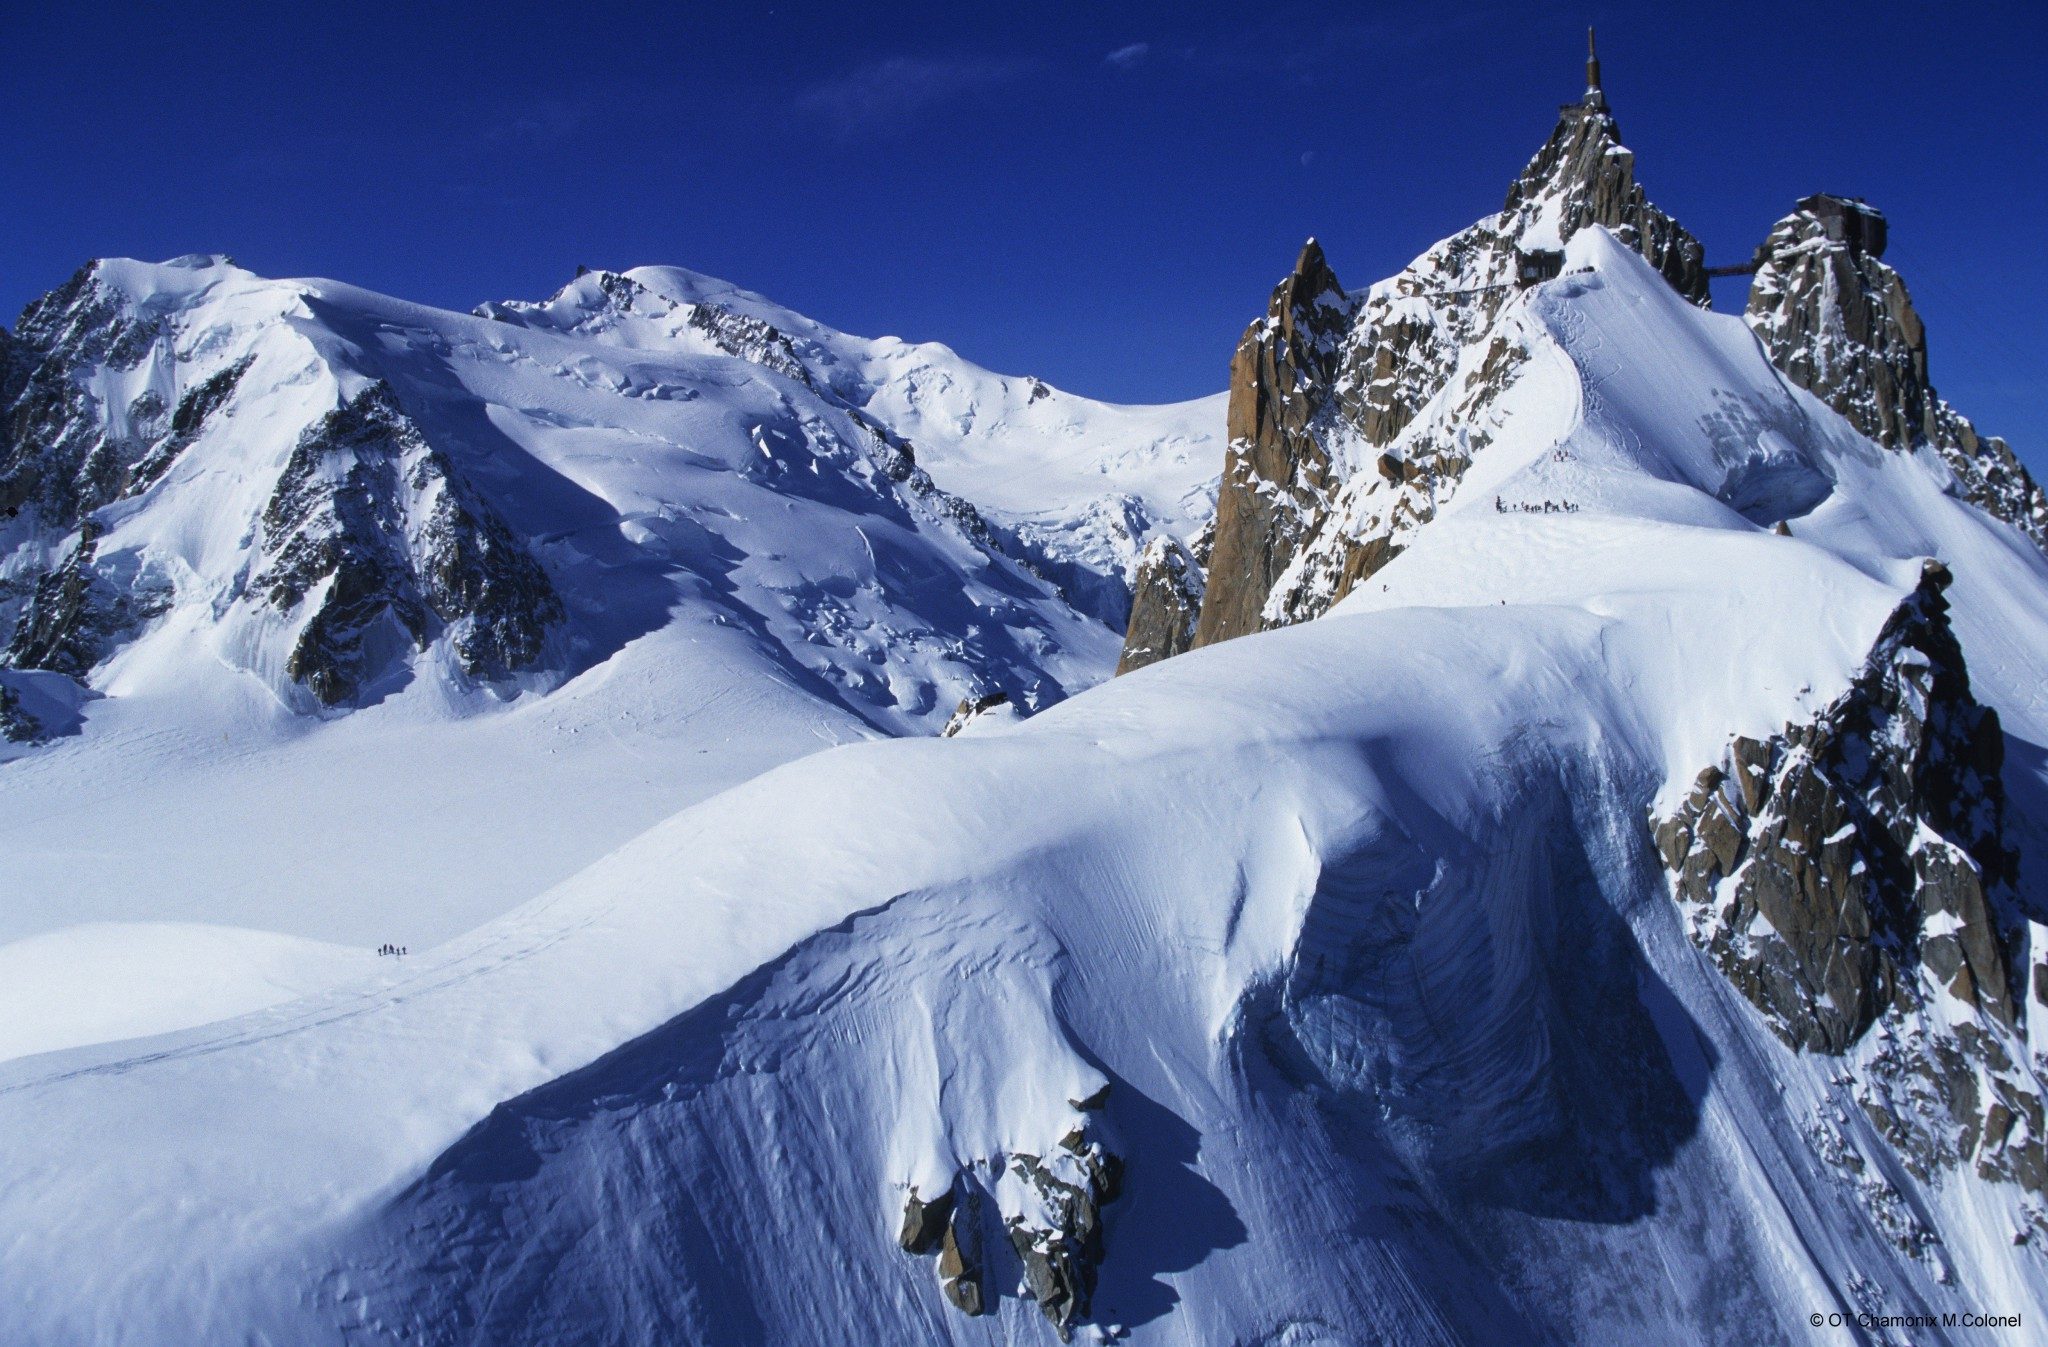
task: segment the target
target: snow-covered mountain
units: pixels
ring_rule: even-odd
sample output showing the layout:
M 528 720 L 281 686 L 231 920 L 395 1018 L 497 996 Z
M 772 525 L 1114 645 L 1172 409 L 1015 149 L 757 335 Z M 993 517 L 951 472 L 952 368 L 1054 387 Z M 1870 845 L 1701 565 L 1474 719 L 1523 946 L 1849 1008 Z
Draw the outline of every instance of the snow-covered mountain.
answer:
M 491 304 L 479 311 L 490 317 L 634 349 L 657 350 L 703 342 L 792 376 L 822 396 L 854 406 L 916 448 L 919 462 L 943 488 L 974 504 L 1007 552 L 1029 561 L 1080 607 L 1121 630 L 1127 621 L 1130 583 L 1140 549 L 1154 536 L 1191 536 L 1213 511 L 1224 395 L 1168 406 L 1114 406 L 1071 396 L 1035 378 L 1000 377 L 972 365 L 942 345 L 849 337 L 746 290 L 679 268 L 641 268 L 625 274 L 590 273 L 543 305 Z
M 2048 697 L 2048 576 L 2025 470 L 1932 395 L 1919 325 L 1860 213 L 1818 198 L 1771 232 L 1747 316 L 1708 311 L 1699 248 L 1638 190 L 1596 76 L 1498 213 L 1366 292 L 1344 291 L 1312 246 L 1238 350 L 1217 519 L 1148 546 L 1120 677 L 1010 722 L 844 745 L 785 764 L 680 811 L 511 913 L 353 981 L 215 1025 L 0 1064 L 0 1337 L 40 1342 L 1189 1342 L 1230 1344 L 1960 1342 L 2032 1332 L 2048 1311 Z M 496 308 L 480 331 L 670 359 L 707 282 L 656 272 L 583 280 L 546 306 Z M 726 305 L 710 323 L 840 422 L 890 383 L 875 351 Z M 901 494 L 902 532 L 997 572 L 1010 541 L 946 515 L 938 485 Z M 455 644 L 484 608 L 447 615 L 422 588 L 443 687 L 493 683 Z M 537 531 L 493 504 L 557 592 L 573 628 L 580 582 Z M 497 494 L 463 486 L 478 538 Z M 436 424 L 385 382 L 428 446 Z
M 1563 242 L 1588 226 L 1601 225 L 1642 256 L 1686 300 L 1706 305 L 1708 273 L 1699 241 L 1647 199 L 1592 64 L 1584 97 L 1562 108 L 1556 130 L 1510 186 L 1502 210 L 1434 244 L 1399 274 L 1359 291 L 1345 290 L 1313 237 L 1236 348 L 1228 413 L 1229 451 L 1212 531 L 1156 539 L 1139 572 L 1137 601 L 1120 672 L 1194 647 L 1319 615 L 1389 563 L 1459 490 L 1500 428 L 1499 402 L 1528 362 L 1526 332 L 1515 316 L 1522 289 L 1564 267 Z M 1926 334 L 1897 272 L 1880 260 L 1886 243 L 1884 216 L 1862 202 L 1815 195 L 1775 226 L 1746 269 L 1756 273 L 1747 317 L 1777 368 L 1887 448 L 1939 453 L 1960 493 L 2048 546 L 2048 500 L 2002 440 L 1981 436 L 1929 383 Z M 1739 511 L 1798 514 L 1807 502 L 1783 500 L 1776 481 L 1783 457 L 1738 411 L 1712 421 L 1711 431 L 1734 444 L 1725 495 Z M 1512 503 L 1516 509 L 1563 503 L 1558 497 Z
M 266 281 L 214 256 L 158 264 L 97 261 L 29 309 L 5 345 L 0 454 L 0 651 L 0 838 L 13 880 L 0 941 L 92 921 L 203 921 L 345 943 L 427 945 L 507 910 L 691 801 L 821 745 L 881 734 L 935 733 L 963 698 L 1001 693 L 1037 709 L 1109 675 L 1124 624 L 1129 567 L 1146 538 L 1205 516 L 1220 455 L 1220 400 L 1157 408 L 1109 406 L 981 370 L 942 347 L 850 338 L 712 279 L 672 269 L 588 273 L 543 304 L 488 304 L 476 315 L 451 314 L 321 280 Z

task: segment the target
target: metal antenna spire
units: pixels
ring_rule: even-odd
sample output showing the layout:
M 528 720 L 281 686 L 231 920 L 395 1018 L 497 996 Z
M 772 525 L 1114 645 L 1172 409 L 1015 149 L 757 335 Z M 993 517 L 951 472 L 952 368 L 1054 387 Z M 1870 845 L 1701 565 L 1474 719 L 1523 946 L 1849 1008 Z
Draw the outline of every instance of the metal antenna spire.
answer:
M 1589 90 L 1599 90 L 1601 86 L 1600 68 L 1595 43 L 1595 30 L 1589 25 L 1588 38 L 1587 83 Z

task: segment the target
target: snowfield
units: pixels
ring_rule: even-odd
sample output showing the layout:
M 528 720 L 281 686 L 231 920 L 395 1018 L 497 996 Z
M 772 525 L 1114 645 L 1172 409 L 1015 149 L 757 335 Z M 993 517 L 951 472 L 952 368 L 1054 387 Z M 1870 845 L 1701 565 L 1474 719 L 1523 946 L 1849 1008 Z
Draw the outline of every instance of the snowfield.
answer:
M 485 316 L 448 313 L 324 280 L 264 280 L 214 256 L 158 264 L 99 262 L 71 344 L 90 354 L 83 420 L 117 446 L 158 434 L 161 412 L 220 379 L 232 390 L 155 482 L 102 509 L 97 563 L 161 612 L 118 637 L 88 676 L 0 670 L 1 682 L 49 736 L 33 749 L 1 738 L 0 843 L 9 878 L 0 942 L 90 922 L 220 922 L 371 949 L 387 941 L 423 949 L 509 911 L 684 806 L 817 748 L 887 734 L 937 732 L 963 696 L 997 690 L 1039 707 L 1108 676 L 1121 635 L 1130 559 L 1159 530 L 1192 531 L 1221 461 L 1221 402 L 1117 408 L 979 369 L 941 347 L 851 338 L 712 279 L 670 268 L 586 275 L 544 304 L 485 305 Z M 325 708 L 288 671 L 307 607 L 280 612 L 265 598 L 288 459 L 334 408 L 381 384 L 446 461 L 450 481 L 527 545 L 565 605 L 533 667 L 491 680 L 458 668 L 458 625 L 373 677 L 350 703 Z M 18 606 L 7 583 L 51 565 L 65 535 L 32 507 L 0 525 L 0 618 L 11 632 Z
M 912 724 L 817 698 L 747 704 L 674 658 L 718 623 L 679 621 L 543 698 L 427 721 L 425 686 L 307 732 L 342 774 L 411 753 L 428 781 L 498 777 L 446 793 L 454 829 L 496 816 L 509 837 L 483 887 L 560 880 L 508 914 L 319 993 L 144 1041 L 75 1048 L 0 1064 L 0 1340 L 38 1342 L 1050 1342 L 1008 1229 L 1050 1241 L 1057 1189 L 1025 1171 L 1120 1156 L 1121 1182 L 1100 1185 L 1100 1280 L 1075 1340 L 1205 1344 L 1929 1342 L 1941 1335 L 1809 1329 L 1813 1311 L 2048 1313 L 2048 1273 L 2023 1190 L 1960 1170 L 1911 1175 L 1820 1056 L 1791 1051 L 1688 939 L 1649 833 L 1736 734 L 1765 737 L 1840 697 L 1937 556 L 1977 697 L 2003 717 L 2013 822 L 2034 875 L 2048 793 L 2048 561 L 2019 534 L 1951 496 L 1939 458 L 1882 452 L 1772 370 L 1741 321 L 1687 306 L 1638 256 L 1595 227 L 1571 238 L 1564 275 L 1520 296 L 1499 319 L 1531 355 L 1459 493 L 1398 558 L 1324 619 L 1196 650 L 971 736 L 851 742 L 712 788 L 805 746 Z M 956 448 L 922 457 L 941 486 L 971 496 L 1014 469 L 967 464 L 966 404 L 1018 436 L 1043 412 L 932 376 L 933 349 L 835 343 L 782 317 L 827 387 L 899 390 L 908 439 L 949 424 Z M 626 448 L 625 426 L 520 438 L 620 509 L 651 521 L 702 517 L 665 496 L 691 449 Z M 898 1247 L 908 1202 L 960 1183 L 971 1199 L 988 1314 L 949 1305 L 932 1259 Z M 10 846 L 83 807 L 86 742 L 10 765 Z M 421 854 L 415 867 L 369 862 L 353 881 L 380 922 L 440 902 L 439 932 L 489 910 Z M 525 437 L 516 367 L 567 348 L 439 318 L 475 357 L 452 367 Z M 135 769 L 137 800 L 186 789 L 214 767 L 211 721 Z M 648 318 L 610 316 L 620 376 L 680 389 Z M 1038 609 L 1078 691 L 1107 628 Z M 351 294 L 364 353 L 429 319 Z M 306 760 L 257 752 L 243 783 L 251 818 Z M 560 838 L 653 825 L 568 875 Z M 142 664 L 112 669 L 109 707 L 195 668 Z M 742 723 L 788 726 L 699 768 L 686 753 Z M 562 331 L 592 308 L 573 290 L 516 318 Z M 701 277 L 635 272 L 645 294 L 691 303 Z M 693 710 L 627 730 L 612 723 L 678 689 Z M 1164 470 L 1135 494 L 1163 521 L 1185 500 Z M 297 811 L 350 810 L 367 794 L 315 782 Z M 775 492 L 735 488 L 721 508 L 773 520 Z M 433 807 L 436 785 L 373 805 L 372 819 Z M 1043 469 L 1068 487 L 1092 477 L 1079 448 Z M 335 925 L 336 894 L 308 891 L 306 929 Z M 289 845 L 264 883 L 325 863 Z M 764 566 L 773 541 L 744 533 L 739 574 Z M 1196 433 L 1171 417 L 1146 432 L 1155 449 Z M 812 583 L 860 554 L 843 531 Z M 224 696 L 206 714 L 261 718 L 260 703 Z M 645 816 L 662 793 L 699 801 L 659 823 Z M 1844 1168 L 1808 1142 L 1820 1128 L 1857 1159 Z M 531 765 L 547 798 L 512 802 Z M 604 800 L 630 761 L 641 787 Z M 667 546 L 709 547 L 677 522 Z
M 89 1044 L 152 1036 L 226 1019 L 295 999 L 371 973 L 378 956 L 369 951 L 262 931 L 190 923 L 88 923 L 0 945 L 0 1061 Z

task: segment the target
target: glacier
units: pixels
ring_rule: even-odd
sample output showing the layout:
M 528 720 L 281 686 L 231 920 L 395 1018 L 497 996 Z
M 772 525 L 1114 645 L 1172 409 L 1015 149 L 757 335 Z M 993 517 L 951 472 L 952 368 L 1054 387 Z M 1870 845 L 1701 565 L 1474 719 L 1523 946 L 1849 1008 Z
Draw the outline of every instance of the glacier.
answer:
M 1512 298 L 1493 321 L 1527 356 L 1489 409 L 1490 442 L 1405 548 L 1319 619 L 1201 647 L 959 738 L 857 736 L 702 797 L 499 917 L 331 988 L 219 1023 L 0 1063 L 7 1182 L 0 1185 L 0 1337 L 41 1342 L 1127 1341 L 1274 1344 L 1815 1341 L 1810 1315 L 1849 1315 L 1825 1340 L 1927 1342 L 1945 1334 L 1853 1326 L 1854 1316 L 2048 1313 L 2040 1195 L 1964 1163 L 1917 1174 L 1857 1099 L 1854 1062 L 1794 1049 L 1694 945 L 1652 835 L 1729 745 L 1809 721 L 1850 692 L 1895 619 L 1941 584 L 1974 699 L 1997 712 L 2020 873 L 2039 873 L 2048 715 L 2048 561 L 2025 534 L 1964 500 L 1940 453 L 1882 450 L 1774 368 L 1743 321 L 1691 305 L 1636 251 L 1595 225 L 1566 241 L 1563 273 Z M 2045 967 L 2031 879 L 2023 969 Z M 2048 1010 L 2029 995 L 2020 1033 L 2039 1046 Z M 944 1250 L 920 1209 L 947 1194 Z M 574 294 L 520 321 L 584 314 Z
M 1037 707 L 1106 677 L 1122 629 L 1131 561 L 1151 536 L 1192 530 L 1207 510 L 1220 453 L 1221 396 L 1168 407 L 1114 407 L 976 367 L 941 346 L 850 337 L 713 279 L 669 267 L 582 275 L 549 300 L 452 314 L 321 279 L 271 280 L 207 254 L 160 264 L 103 260 L 33 307 L 0 358 L 0 391 L 15 404 L 0 509 L 0 627 L 17 637 L 0 662 L 0 704 L 27 733 L 0 736 L 0 846 L 10 873 L 0 943 L 119 922 L 235 927 L 243 937 L 179 946 L 231 978 L 260 932 L 366 948 L 388 942 L 421 949 L 507 911 L 685 805 L 824 745 L 939 728 L 963 697 L 1000 692 Z

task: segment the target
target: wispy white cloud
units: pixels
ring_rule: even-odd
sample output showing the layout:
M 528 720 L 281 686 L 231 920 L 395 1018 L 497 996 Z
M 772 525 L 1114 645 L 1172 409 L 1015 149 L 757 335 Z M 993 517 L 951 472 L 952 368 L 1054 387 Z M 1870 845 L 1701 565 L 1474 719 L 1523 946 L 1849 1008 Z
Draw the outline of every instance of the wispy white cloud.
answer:
M 1127 45 L 1110 52 L 1105 59 L 1106 63 L 1124 69 L 1132 68 L 1144 61 L 1151 51 L 1151 45 L 1145 41 Z
M 797 110 L 825 121 L 841 134 L 897 128 L 914 120 L 918 114 L 968 96 L 990 92 L 1020 81 L 1035 68 L 1031 61 L 967 57 L 929 57 L 901 56 L 877 61 L 815 85 L 797 96 Z

